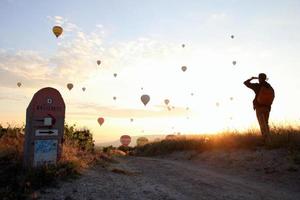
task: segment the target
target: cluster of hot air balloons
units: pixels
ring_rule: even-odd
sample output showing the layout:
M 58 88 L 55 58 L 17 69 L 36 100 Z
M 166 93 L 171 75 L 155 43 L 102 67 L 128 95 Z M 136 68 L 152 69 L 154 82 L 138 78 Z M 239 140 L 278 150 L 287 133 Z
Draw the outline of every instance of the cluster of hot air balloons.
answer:
M 53 27 L 52 30 L 53 34 L 58 38 L 63 32 L 63 28 L 61 26 L 57 25 Z M 72 83 L 68 83 L 67 86 L 67 87 L 70 91 L 71 89 L 72 91 L 73 85 Z M 100 62 L 102 61 L 98 60 L 96 61 L 97 65 L 99 65 L 102 63 Z M 17 83 L 18 87 L 22 86 L 21 85 L 21 83 Z M 83 86 L 82 91 L 84 91 L 87 89 L 84 87 Z M 113 75 L 116 77 L 116 74 Z
M 120 141 L 124 147 L 129 145 L 131 141 L 131 137 L 128 135 L 125 135 L 121 136 Z M 52 28 L 53 32 L 57 39 L 63 32 L 63 28 L 57 25 Z M 151 97 L 147 94 L 143 94 L 140 98 L 141 102 L 146 106 L 149 102 Z M 143 145 L 147 143 L 148 139 L 144 137 L 141 137 L 137 139 L 137 145 Z M 168 109 L 168 110 L 175 109 L 174 105 L 173 107 L 169 106 L 170 100 L 168 99 L 164 99 L 164 102 Z M 97 120 L 101 127 L 104 122 L 104 118 L 100 116 Z M 68 83 L 67 86 L 68 90 L 73 90 L 71 89 L 75 86 L 71 83 Z M 166 139 L 174 139 L 176 135 L 168 135 L 167 134 Z M 187 66 L 181 66 L 181 68 L 182 72 L 186 72 L 187 68 Z M 98 66 L 101 64 L 101 60 L 97 60 L 96 62 Z M 18 82 L 16 86 L 21 87 L 21 82 Z M 233 39 L 236 37 L 232 34 L 229 38 Z M 217 102 L 216 101 L 216 106 L 219 107 L 221 103 Z M 186 46 L 185 44 L 181 44 L 182 49 L 183 48 L 187 47 Z M 232 64 L 235 65 L 237 64 L 237 61 L 232 61 Z M 115 78 L 117 77 L 117 73 L 112 74 Z M 82 88 L 83 93 L 86 89 L 86 87 L 82 87 Z M 115 96 L 113 96 L 113 100 L 115 100 L 118 98 Z M 195 95 L 193 94 L 195 93 L 190 93 L 191 96 Z M 230 97 L 231 102 L 233 99 L 233 97 Z M 186 107 L 186 110 L 189 110 L 189 107 Z M 131 118 L 130 121 L 133 122 L 133 118 Z M 143 87 L 141 87 L 141 90 L 143 90 Z

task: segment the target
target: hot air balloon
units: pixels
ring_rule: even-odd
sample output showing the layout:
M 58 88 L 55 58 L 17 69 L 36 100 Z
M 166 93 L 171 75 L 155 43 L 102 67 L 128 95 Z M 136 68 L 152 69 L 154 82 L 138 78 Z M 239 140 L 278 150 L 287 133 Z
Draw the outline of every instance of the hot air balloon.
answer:
M 234 35 L 231 35 L 231 39 L 234 39 Z
M 112 74 L 115 76 L 113 77 L 117 77 L 117 73 Z
M 195 93 L 191 93 L 191 96 L 195 95 L 193 94 Z
M 216 102 L 216 106 L 219 107 L 220 106 L 219 102 Z
M 186 107 L 186 110 L 189 110 L 189 107 Z
M 165 140 L 172 140 L 176 139 L 176 135 L 174 135 L 170 134 L 172 135 L 167 135 L 165 138 Z
M 143 90 L 143 87 L 141 87 L 141 90 Z
M 233 99 L 233 97 L 230 97 L 231 102 Z
M 146 107 L 147 104 L 150 100 L 150 96 L 145 94 L 141 96 L 141 100 Z
M 167 107 L 169 111 L 171 111 L 171 107 L 169 106 Z
M 70 91 L 73 87 L 73 84 L 72 83 L 68 83 L 67 86 L 67 87 Z
M 182 46 L 183 49 L 185 46 L 185 44 L 180 45 Z
M 120 137 L 120 141 L 122 145 L 127 147 L 130 143 L 131 141 L 131 137 L 128 135 L 123 135 Z
M 97 65 L 100 65 L 101 63 L 101 61 L 99 60 L 97 60 Z
M 59 26 L 54 26 L 52 30 L 55 35 L 57 38 L 62 34 L 63 30 L 63 28 Z
M 83 86 L 82 91 L 85 91 L 87 89 L 84 87 Z
M 100 125 L 101 126 L 104 122 L 104 118 L 103 117 L 99 117 L 97 120 Z
M 232 63 L 233 65 L 237 65 L 235 64 L 238 62 L 234 61 Z
M 132 118 L 130 120 L 132 123 L 134 119 Z
M 22 85 L 21 82 L 18 82 L 17 85 L 19 87 Z
M 187 67 L 186 66 L 182 66 L 181 68 L 184 73 L 187 69 Z
M 145 137 L 141 137 L 137 138 L 136 142 L 137 146 L 143 146 L 149 142 L 149 140 Z
M 169 99 L 165 99 L 164 102 L 167 106 L 169 103 Z
M 175 109 L 175 106 L 172 106 L 172 109 Z
M 116 97 L 114 95 L 113 100 L 116 100 Z

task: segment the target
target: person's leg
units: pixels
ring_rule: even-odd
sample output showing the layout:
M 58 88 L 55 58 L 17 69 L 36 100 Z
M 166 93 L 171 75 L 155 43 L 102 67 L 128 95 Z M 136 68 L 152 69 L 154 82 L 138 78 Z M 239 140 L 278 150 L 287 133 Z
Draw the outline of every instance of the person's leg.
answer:
M 259 124 L 261 132 L 261 133 L 265 140 L 267 140 L 269 137 L 269 127 L 268 123 L 269 115 L 269 110 L 265 108 L 256 108 L 256 114 Z
M 268 128 L 267 122 L 267 118 L 266 114 L 262 108 L 256 108 L 256 114 L 257 118 L 260 128 L 262 136 L 265 138 L 267 137 L 268 131 L 266 130 L 268 130 L 267 126 Z
M 270 139 L 270 135 L 269 124 L 269 113 L 270 113 L 269 109 L 265 108 L 263 109 L 263 113 L 265 121 L 265 136 L 267 143 Z

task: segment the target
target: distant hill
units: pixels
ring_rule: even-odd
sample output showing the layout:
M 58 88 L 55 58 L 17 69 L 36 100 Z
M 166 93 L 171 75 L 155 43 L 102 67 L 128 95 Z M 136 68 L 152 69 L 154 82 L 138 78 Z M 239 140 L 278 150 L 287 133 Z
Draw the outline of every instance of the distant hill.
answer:
M 149 139 L 150 142 L 155 140 L 156 138 L 163 139 L 167 136 L 165 135 L 144 135 L 140 136 L 131 136 L 131 142 L 129 146 L 136 146 L 136 142 L 137 138 L 141 137 L 145 137 Z M 96 143 L 97 146 L 109 146 L 111 145 L 117 147 L 121 145 L 121 144 L 119 140 L 114 140 L 114 141 L 102 143 Z

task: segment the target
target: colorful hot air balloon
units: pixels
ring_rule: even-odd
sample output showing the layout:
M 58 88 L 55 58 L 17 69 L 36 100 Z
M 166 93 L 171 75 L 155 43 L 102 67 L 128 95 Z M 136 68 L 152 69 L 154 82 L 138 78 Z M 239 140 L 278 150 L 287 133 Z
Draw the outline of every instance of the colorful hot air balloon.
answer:
M 231 35 L 231 39 L 234 39 L 234 35 Z
M 123 135 L 120 137 L 120 141 L 122 145 L 127 147 L 130 143 L 131 141 L 131 137 L 128 135 Z
M 150 96 L 145 94 L 141 96 L 141 100 L 146 107 L 147 104 L 150 100 Z
M 97 60 L 97 65 L 100 65 L 101 63 L 101 61 L 99 60 Z
M 231 102 L 233 99 L 233 97 L 230 97 Z
M 195 95 L 193 94 L 195 93 L 191 93 L 191 96 Z
M 234 61 L 232 63 L 233 65 L 237 65 L 235 64 L 238 62 Z
M 170 101 L 168 100 L 170 99 L 165 99 L 164 102 L 167 106 L 168 105 Z
M 104 122 L 104 118 L 103 117 L 99 117 L 97 120 L 100 125 L 101 126 Z
M 186 66 L 182 66 L 181 68 L 184 73 L 187 69 L 187 67 Z
M 189 107 L 186 107 L 186 110 L 189 110 Z
M 185 46 L 185 44 L 180 45 L 182 46 L 183 49 Z
M 114 73 L 113 76 L 116 77 L 117 77 L 117 73 Z
M 87 89 L 84 87 L 83 86 L 82 91 L 85 91 Z
M 18 82 L 17 85 L 19 87 L 22 85 L 21 82 Z
M 114 95 L 113 100 L 116 100 L 116 97 Z
M 67 87 L 70 91 L 73 87 L 73 84 L 72 83 L 68 83 L 67 86 Z
M 132 122 L 135 120 L 132 118 L 129 120 Z
M 59 26 L 54 26 L 52 30 L 55 35 L 57 38 L 62 34 L 63 30 L 63 28 Z
M 143 87 L 141 87 L 141 90 L 143 90 Z
M 149 140 L 145 137 L 141 137 L 137 138 L 136 142 L 137 146 L 143 146 L 149 142 Z
M 219 102 L 216 102 L 216 106 L 219 107 L 220 106 Z

